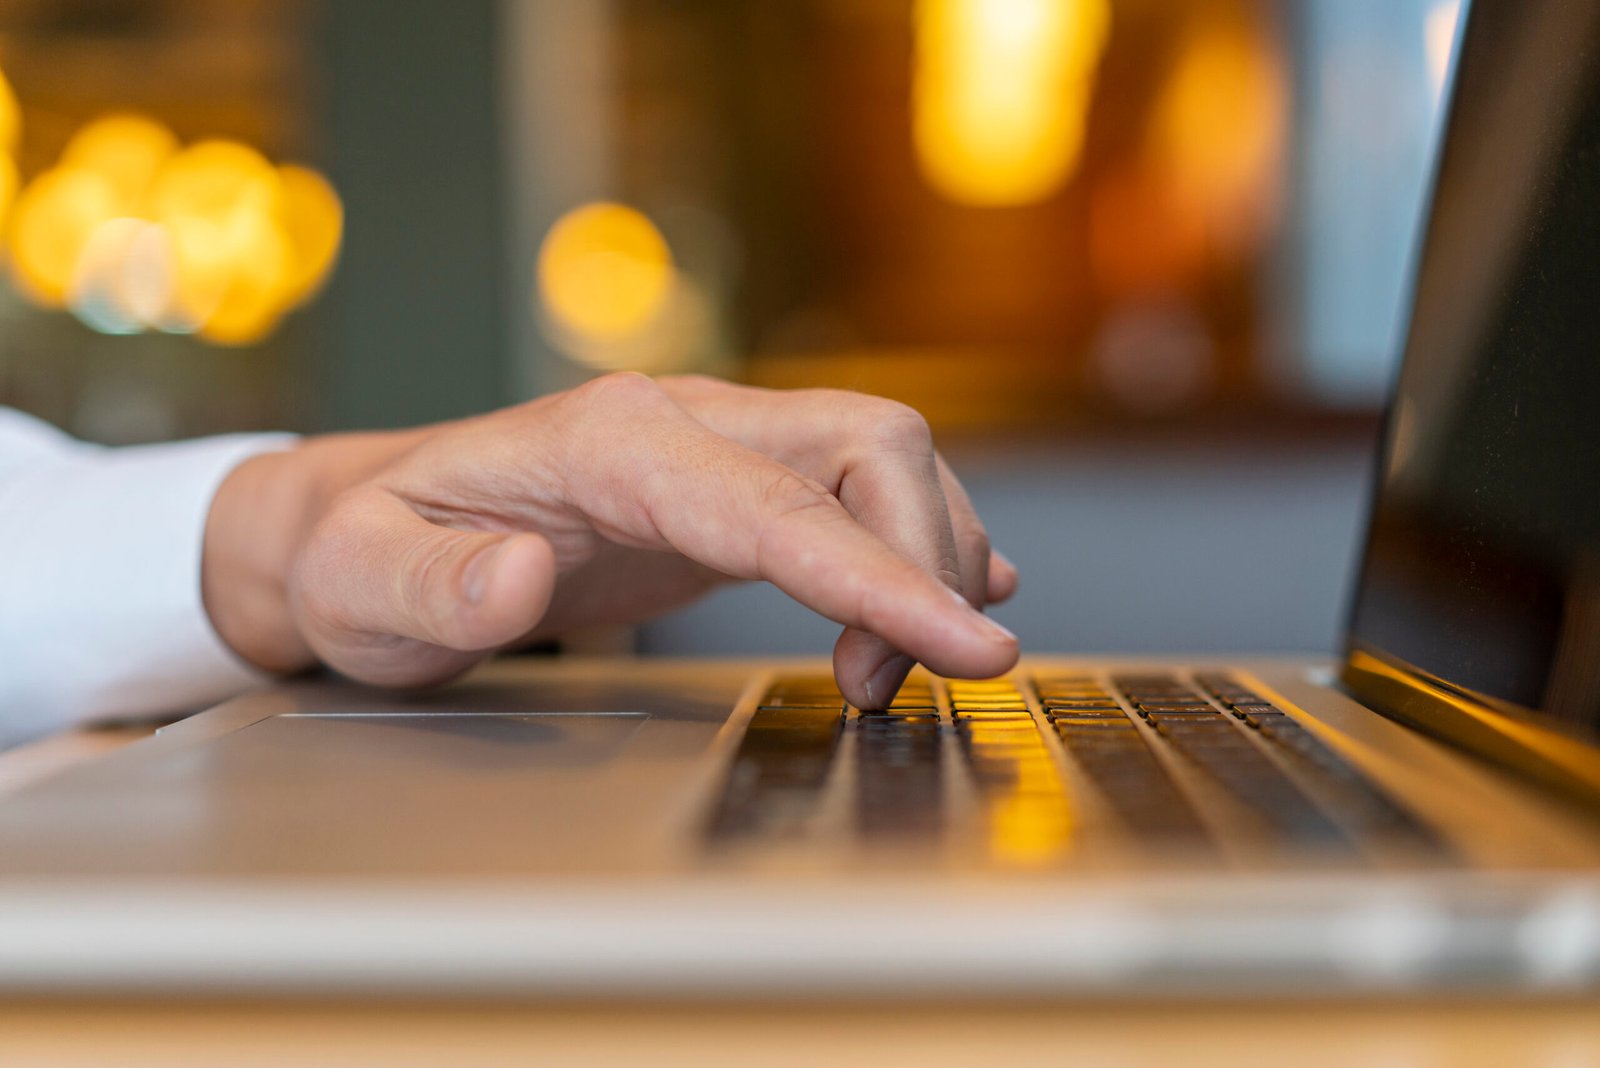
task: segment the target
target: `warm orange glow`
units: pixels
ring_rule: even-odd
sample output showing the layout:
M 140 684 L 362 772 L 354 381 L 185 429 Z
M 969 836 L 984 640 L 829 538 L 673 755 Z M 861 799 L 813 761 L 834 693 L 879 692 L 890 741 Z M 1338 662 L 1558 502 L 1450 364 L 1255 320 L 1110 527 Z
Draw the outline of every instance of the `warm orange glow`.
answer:
M 136 114 L 115 114 L 102 117 L 83 127 L 71 140 L 63 152 L 60 163 L 64 167 L 91 170 L 106 177 L 116 187 L 120 210 L 131 215 L 139 210 L 148 191 L 158 172 L 178 147 L 177 138 L 168 128 L 153 120 Z
M 14 160 L 8 155 L 0 154 L 0 232 L 3 232 L 16 196 L 20 182 L 18 170 Z
M 1044 796 L 1031 796 L 1020 783 L 1017 790 L 993 801 L 987 807 L 990 855 L 1000 863 L 1024 867 L 1058 862 L 1071 843 L 1073 828 L 1070 808 L 1064 795 L 1057 791 Z
M 282 199 L 282 222 L 291 257 L 288 289 L 292 300 L 298 302 L 314 294 L 328 277 L 336 261 L 342 237 L 343 209 L 340 199 L 329 182 L 314 170 L 298 165 L 283 165 L 278 170 Z
M 628 341 L 651 329 L 668 305 L 677 276 L 670 251 L 658 228 L 642 213 L 624 205 L 600 202 L 579 207 L 560 218 L 545 237 L 538 256 L 537 283 L 540 305 L 558 330 L 575 336 L 568 354 L 591 363 L 605 364 L 604 344 Z M 599 342 L 600 346 L 585 346 L 583 342 Z
M 151 325 L 168 332 L 185 333 L 195 332 L 208 320 L 220 303 L 232 278 L 235 250 L 221 226 L 200 217 L 189 215 L 176 215 L 159 223 L 168 236 L 171 244 L 174 268 L 171 289 L 155 315 L 149 321 Z
M 101 174 L 80 169 L 56 168 L 37 176 L 17 199 L 9 236 L 13 275 L 27 296 L 48 307 L 63 307 L 79 260 L 96 230 L 119 213 L 116 187 Z
M 254 213 L 241 217 L 227 230 L 225 247 L 228 253 L 226 284 L 221 290 L 220 298 L 202 324 L 198 333 L 207 340 L 226 345 L 241 346 L 256 343 L 270 334 L 287 308 L 291 295 L 293 259 L 288 240 L 274 218 Z M 188 265 L 192 271 L 196 262 L 191 260 Z M 185 265 L 180 258 L 180 272 Z
M 102 333 L 131 334 L 144 331 L 147 317 L 158 310 L 171 284 L 171 257 L 163 229 L 138 217 L 118 217 L 98 225 L 78 258 L 68 300 L 78 318 Z
M 999 863 L 1020 867 L 1055 864 L 1072 845 L 1074 830 L 1073 808 L 1054 760 L 1040 738 L 1038 727 L 1030 716 L 1007 712 L 990 719 L 979 713 L 962 711 L 968 754 L 985 766 L 992 784 L 983 791 L 983 806 L 988 827 L 987 844 L 989 855 Z M 1011 682 L 950 684 L 951 698 L 968 704 L 991 694 L 1014 705 L 1020 698 Z
M 286 312 L 315 293 L 336 263 L 342 234 L 342 204 L 325 177 L 298 164 L 275 167 L 256 150 L 233 141 L 208 139 L 180 151 L 176 137 L 160 123 L 140 115 L 103 116 L 81 129 L 68 144 L 57 167 L 38 176 L 19 196 L 10 235 L 14 274 L 25 295 L 48 307 L 67 305 L 91 328 L 108 333 L 134 333 L 148 328 L 195 333 L 219 345 L 250 345 L 269 335 Z M 0 156 L 0 212 L 7 201 L 8 157 Z
M 237 142 L 213 140 L 197 143 L 172 158 L 157 178 L 149 199 L 150 216 L 167 227 L 173 237 L 176 279 L 172 303 L 158 325 L 170 330 L 196 329 L 204 338 L 223 344 L 250 344 L 267 335 L 291 302 L 290 262 L 277 218 L 284 200 L 278 173 L 261 154 Z
M 225 140 L 210 140 L 197 143 L 174 156 L 161 171 L 151 191 L 148 207 L 153 218 L 164 219 L 180 216 L 201 217 L 224 226 L 248 214 L 277 212 L 280 190 L 276 171 L 262 155 L 245 145 Z
M 21 139 L 22 118 L 20 105 L 13 89 L 3 73 L 0 73 L 0 153 L 9 153 L 15 151 Z
M 913 84 L 913 136 L 920 166 L 931 186 L 953 201 L 978 207 L 1031 204 L 1050 196 L 1071 177 L 1081 154 L 1095 71 L 1110 28 L 1109 0 L 918 0 L 915 13 L 916 61 Z
M 1252 246 L 1276 212 L 1277 170 L 1283 156 L 1288 107 L 1287 79 L 1270 44 L 1246 26 L 1226 24 L 1203 30 L 1186 49 L 1160 97 L 1150 130 L 1149 157 L 1171 192 L 1176 212 L 1206 227 L 1212 240 L 1223 246 Z

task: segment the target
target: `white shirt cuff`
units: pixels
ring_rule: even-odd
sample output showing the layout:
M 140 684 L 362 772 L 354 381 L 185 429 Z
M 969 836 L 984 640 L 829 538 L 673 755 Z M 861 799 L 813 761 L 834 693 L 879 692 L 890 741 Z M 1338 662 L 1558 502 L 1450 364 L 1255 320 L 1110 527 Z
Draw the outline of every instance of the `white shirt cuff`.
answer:
M 0 744 L 84 721 L 195 711 L 264 681 L 223 643 L 211 626 L 201 598 L 201 562 L 205 524 L 216 489 L 231 470 L 253 455 L 291 446 L 291 435 L 238 435 L 171 444 L 112 449 L 82 447 L 14 467 L 0 481 L 0 586 L 8 603 L 0 613 Z

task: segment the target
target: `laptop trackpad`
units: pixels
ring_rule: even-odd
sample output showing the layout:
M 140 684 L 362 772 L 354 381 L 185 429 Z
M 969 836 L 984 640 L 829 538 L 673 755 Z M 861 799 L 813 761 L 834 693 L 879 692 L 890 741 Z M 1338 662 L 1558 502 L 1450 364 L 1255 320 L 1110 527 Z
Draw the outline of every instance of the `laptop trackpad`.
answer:
M 329 713 L 281 714 L 247 728 L 242 733 L 276 735 L 288 728 L 300 744 L 310 740 L 320 759 L 359 764 L 380 760 L 390 766 L 419 765 L 481 770 L 591 768 L 614 759 L 649 716 L 645 713 L 528 712 L 524 713 L 417 712 L 413 713 Z

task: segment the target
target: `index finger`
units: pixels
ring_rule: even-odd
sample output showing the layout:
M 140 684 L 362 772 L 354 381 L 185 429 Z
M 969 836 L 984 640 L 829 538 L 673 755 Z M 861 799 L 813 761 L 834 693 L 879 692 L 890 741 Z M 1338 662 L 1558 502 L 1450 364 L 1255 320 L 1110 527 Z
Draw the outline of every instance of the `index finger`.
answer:
M 855 520 L 825 486 L 771 459 L 708 430 L 658 392 L 639 398 L 628 448 L 610 448 L 592 453 L 614 461 L 606 486 L 576 502 L 603 531 L 641 547 L 670 548 L 706 566 L 736 577 L 768 580 L 800 602 L 840 624 L 870 631 L 940 674 L 983 678 L 1008 669 L 1017 659 L 1016 637 L 978 612 L 939 578 L 908 560 Z M 864 679 L 843 678 L 839 681 L 854 704 L 869 701 Z

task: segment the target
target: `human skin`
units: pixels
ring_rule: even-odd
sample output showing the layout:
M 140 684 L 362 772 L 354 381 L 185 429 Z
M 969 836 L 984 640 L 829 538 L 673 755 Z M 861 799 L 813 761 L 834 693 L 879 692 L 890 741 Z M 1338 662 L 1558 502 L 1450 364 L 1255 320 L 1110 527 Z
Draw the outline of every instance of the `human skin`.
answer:
M 454 677 L 494 652 L 588 626 L 637 622 L 689 602 L 722 581 L 765 579 L 844 628 L 832 655 L 836 678 L 851 703 L 871 709 L 891 701 L 914 661 L 954 677 L 992 677 L 1016 663 L 1017 639 L 980 612 L 1015 591 L 1017 571 L 990 548 L 983 526 L 915 410 L 880 398 L 832 390 L 767 391 L 695 376 L 659 379 L 616 373 L 567 391 L 477 417 L 415 430 L 307 438 L 294 448 L 249 459 L 227 477 L 214 498 L 206 528 L 202 574 L 205 605 L 218 634 L 245 660 L 268 671 L 288 674 L 322 662 L 357 681 L 399 687 L 430 685 Z

